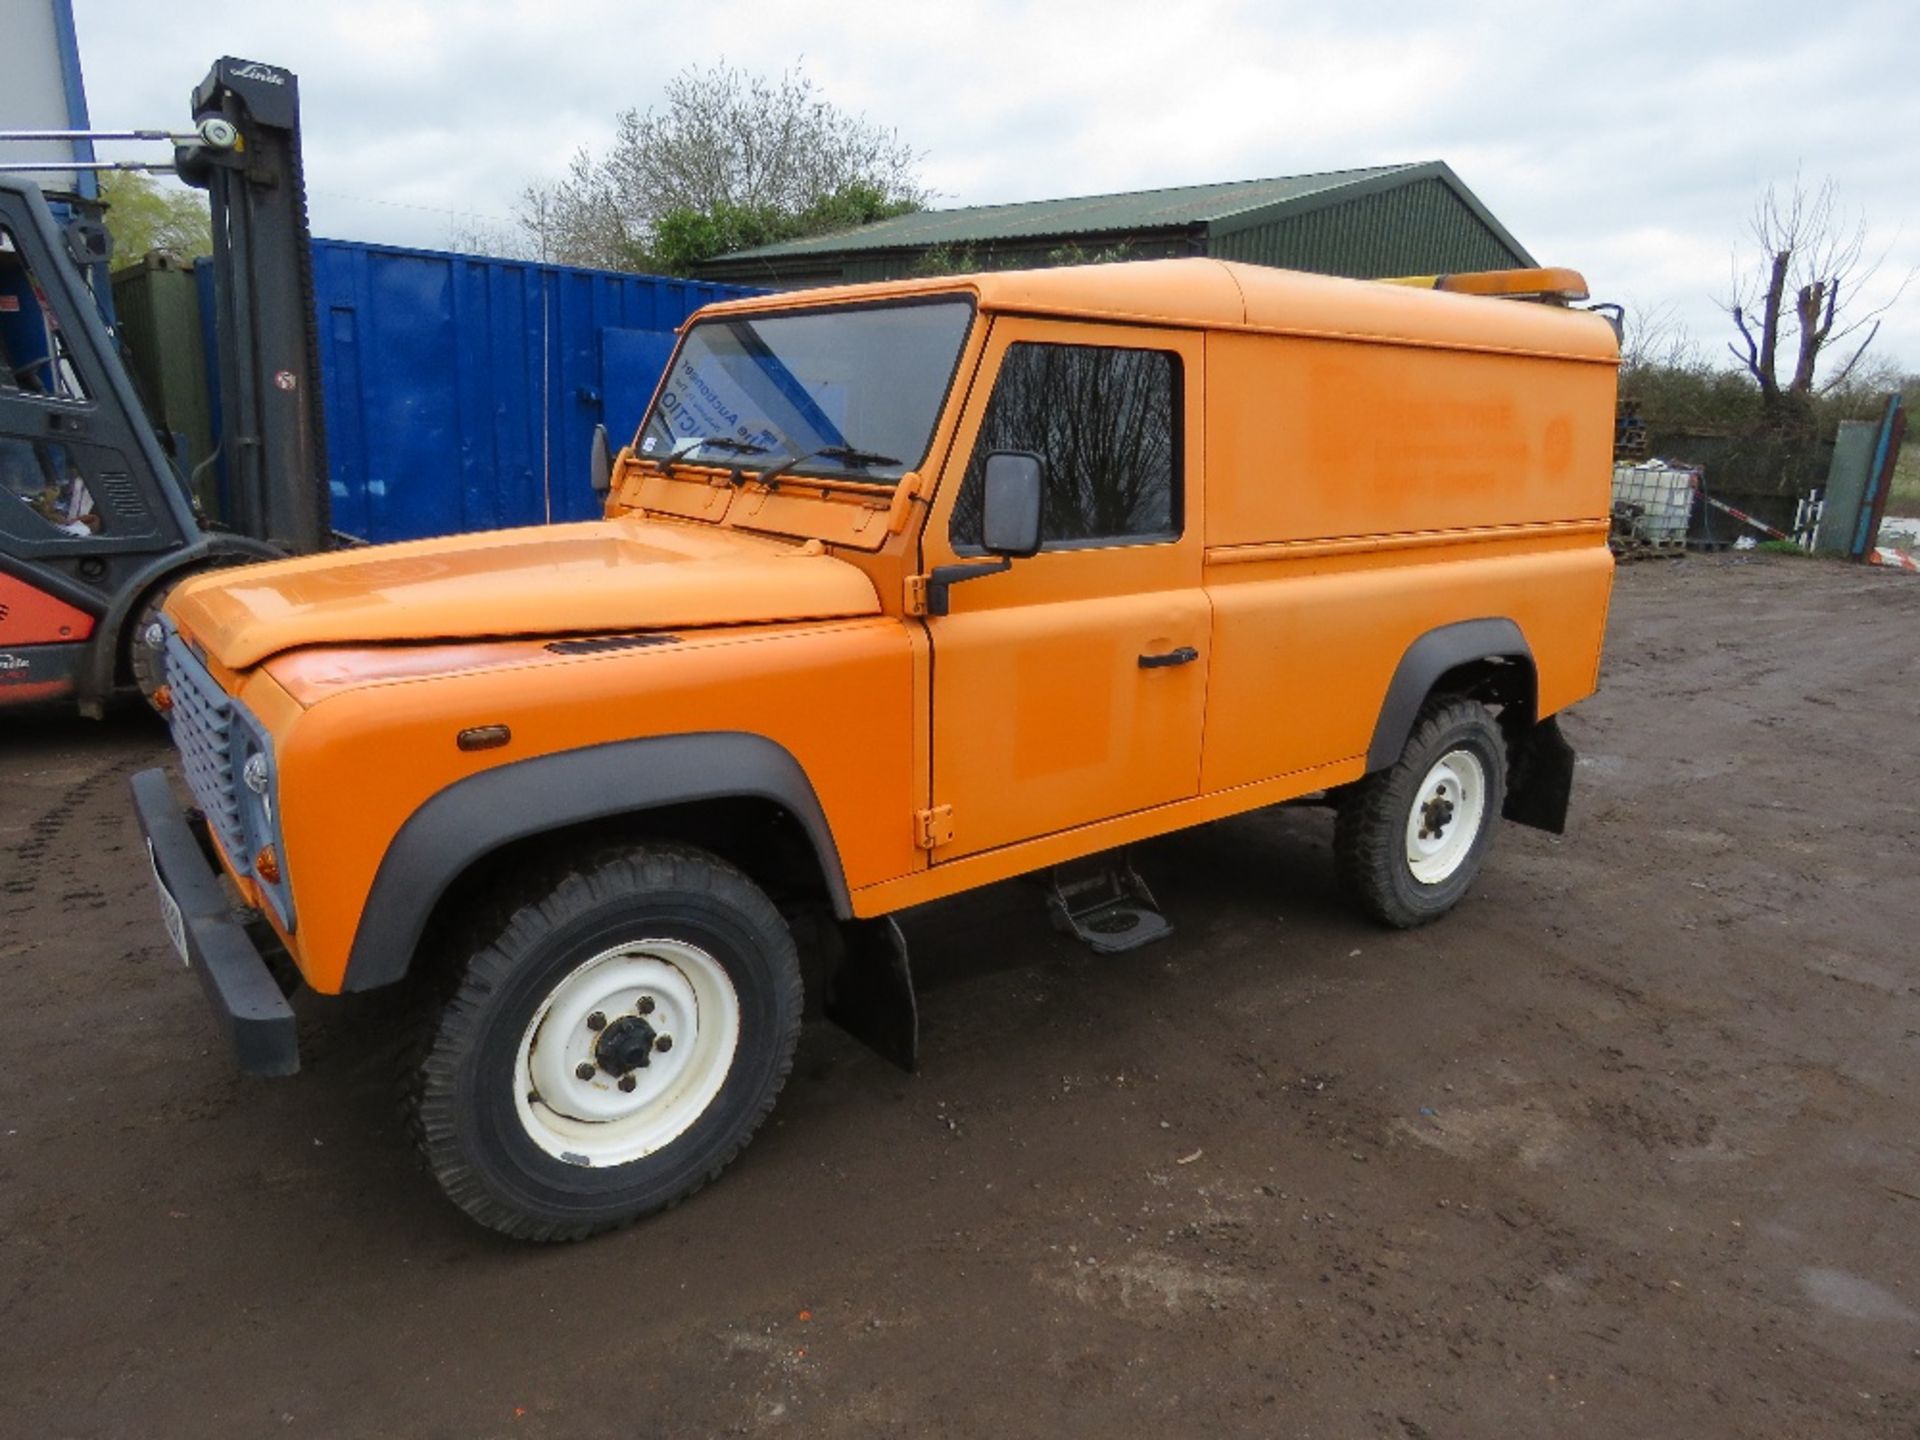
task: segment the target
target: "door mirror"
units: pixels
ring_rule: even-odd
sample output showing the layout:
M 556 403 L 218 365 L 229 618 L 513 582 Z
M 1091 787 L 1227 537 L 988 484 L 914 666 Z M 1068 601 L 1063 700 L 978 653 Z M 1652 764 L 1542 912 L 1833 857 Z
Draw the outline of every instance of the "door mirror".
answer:
M 592 443 L 590 479 L 593 491 L 602 496 L 607 495 L 611 488 L 613 460 L 607 428 L 602 424 L 595 427 Z
M 1019 451 L 995 451 L 986 455 L 983 478 L 982 544 L 987 553 L 1010 558 L 1029 557 L 1039 551 L 1042 535 L 1042 503 L 1044 484 L 1044 463 L 1037 454 Z

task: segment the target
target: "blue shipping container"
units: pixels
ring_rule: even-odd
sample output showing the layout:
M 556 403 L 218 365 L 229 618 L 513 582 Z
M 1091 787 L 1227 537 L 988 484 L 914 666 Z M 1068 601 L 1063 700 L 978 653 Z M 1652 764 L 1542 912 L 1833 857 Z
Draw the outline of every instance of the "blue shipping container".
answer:
M 374 542 L 597 516 L 601 505 L 588 484 L 593 427 L 604 422 L 618 447 L 630 437 L 670 355 L 677 326 L 705 304 L 764 292 L 744 287 L 332 240 L 313 243 L 316 316 L 334 528 Z M 210 271 L 200 266 L 203 318 L 211 321 Z

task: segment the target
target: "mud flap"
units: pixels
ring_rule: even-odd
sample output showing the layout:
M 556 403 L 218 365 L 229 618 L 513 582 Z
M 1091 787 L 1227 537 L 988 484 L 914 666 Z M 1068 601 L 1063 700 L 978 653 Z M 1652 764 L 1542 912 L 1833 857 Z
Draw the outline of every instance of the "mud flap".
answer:
M 1560 731 L 1555 716 L 1532 726 L 1510 749 L 1510 779 L 1502 816 L 1507 820 L 1557 834 L 1564 834 L 1576 758 L 1575 753 Z
M 918 1069 L 918 1021 L 906 940 L 891 916 L 870 920 L 841 923 L 841 953 L 827 983 L 824 1011 L 827 1017 L 875 1052 L 910 1073 Z

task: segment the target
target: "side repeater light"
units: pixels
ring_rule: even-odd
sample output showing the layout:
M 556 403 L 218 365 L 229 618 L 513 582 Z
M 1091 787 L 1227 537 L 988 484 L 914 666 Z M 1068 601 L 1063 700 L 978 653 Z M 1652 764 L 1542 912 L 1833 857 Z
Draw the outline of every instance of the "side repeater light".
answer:
M 461 730 L 456 737 L 456 744 L 461 751 L 478 751 L 501 747 L 511 740 L 511 730 L 506 724 L 493 724 Z

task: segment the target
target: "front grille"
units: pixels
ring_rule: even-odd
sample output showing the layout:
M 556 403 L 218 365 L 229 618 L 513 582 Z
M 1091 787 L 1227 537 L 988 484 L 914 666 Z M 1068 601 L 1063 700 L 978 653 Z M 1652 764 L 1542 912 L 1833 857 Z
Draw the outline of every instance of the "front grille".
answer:
M 169 625 L 165 646 L 166 674 L 173 702 L 168 718 L 190 790 L 226 855 L 241 869 L 248 867 L 244 828 L 240 812 L 232 754 L 235 701 L 218 686 L 200 660 Z

